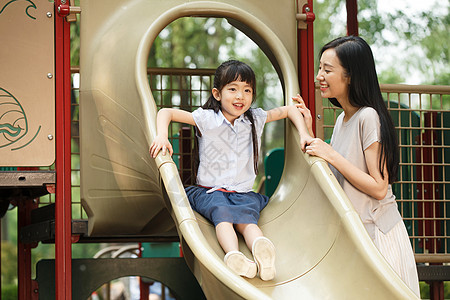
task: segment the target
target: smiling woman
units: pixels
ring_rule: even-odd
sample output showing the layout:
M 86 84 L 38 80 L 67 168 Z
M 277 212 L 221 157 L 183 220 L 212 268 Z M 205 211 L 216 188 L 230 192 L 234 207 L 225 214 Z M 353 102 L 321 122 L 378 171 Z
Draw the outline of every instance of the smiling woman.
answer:
M 320 61 L 319 70 L 316 78 L 320 85 L 321 96 L 324 98 L 334 98 L 345 99 L 348 94 L 348 87 L 350 82 L 350 78 L 346 71 L 342 66 L 338 57 L 334 49 L 328 49 L 323 53 Z
M 420 296 L 417 271 L 414 256 L 406 229 L 399 212 L 391 186 L 396 181 L 399 161 L 398 143 L 393 123 L 382 97 L 375 69 L 375 64 L 370 46 L 360 37 L 346 36 L 334 40 L 326 44 L 321 51 L 320 67 L 317 77 L 320 83 L 321 96 L 328 98 L 332 104 L 342 108 L 344 112 L 337 118 L 330 145 L 319 139 L 314 139 L 306 148 L 306 153 L 323 158 L 328 162 L 333 173 L 352 203 L 374 243 L 397 273 L 416 295 Z

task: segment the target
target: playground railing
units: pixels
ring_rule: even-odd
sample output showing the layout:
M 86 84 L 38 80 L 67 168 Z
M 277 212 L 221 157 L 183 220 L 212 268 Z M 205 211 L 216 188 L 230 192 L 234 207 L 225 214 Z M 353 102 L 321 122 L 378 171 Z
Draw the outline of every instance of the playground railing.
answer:
M 430 263 L 450 263 L 450 188 L 448 184 L 450 180 L 450 86 L 387 84 L 382 84 L 381 89 L 397 131 L 400 150 L 400 164 L 398 180 L 393 186 L 400 212 L 407 227 L 414 250 L 417 262 Z M 320 92 L 316 85 L 316 128 L 317 136 L 327 140 L 331 137 L 332 130 L 337 116 L 341 111 L 320 96 Z

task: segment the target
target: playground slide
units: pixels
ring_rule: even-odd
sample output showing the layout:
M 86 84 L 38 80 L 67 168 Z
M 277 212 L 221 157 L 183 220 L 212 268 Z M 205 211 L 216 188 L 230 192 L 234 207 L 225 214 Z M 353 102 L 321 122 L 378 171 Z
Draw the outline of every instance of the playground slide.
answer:
M 286 135 L 286 164 L 279 186 L 262 213 L 259 226 L 277 247 L 277 275 L 273 281 L 264 282 L 258 279 L 244 279 L 232 273 L 223 262 L 224 254 L 216 239 L 213 226 L 190 208 L 176 166 L 170 157 L 159 155 L 154 161 L 148 154 L 148 148 L 156 133 L 155 119 L 157 110 L 148 82 L 146 71 L 148 54 L 152 43 L 162 29 L 175 19 L 187 16 L 222 16 L 244 24 L 266 42 L 283 76 L 286 99 L 298 92 L 296 71 L 289 52 L 275 32 L 253 14 L 247 13 L 262 5 L 257 1 L 128 1 L 116 0 L 102 1 L 82 0 L 81 47 L 81 83 L 80 92 L 81 184 L 82 202 L 89 218 L 89 231 L 91 235 L 179 235 L 186 260 L 208 299 L 416 299 L 414 295 L 388 265 L 372 243 L 356 213 L 324 161 L 307 156 L 300 151 L 298 135 L 288 123 Z M 245 245 L 240 241 L 241 250 L 250 257 Z M 276 9 L 287 9 L 278 4 Z M 269 0 L 267 6 L 273 6 Z

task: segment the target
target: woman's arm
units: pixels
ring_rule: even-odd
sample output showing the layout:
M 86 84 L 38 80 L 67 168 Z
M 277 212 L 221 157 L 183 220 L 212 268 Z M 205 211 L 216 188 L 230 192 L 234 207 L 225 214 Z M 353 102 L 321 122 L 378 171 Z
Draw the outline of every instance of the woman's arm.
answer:
M 162 154 L 165 155 L 167 149 L 172 156 L 173 150 L 172 146 L 168 140 L 168 127 L 171 121 L 189 124 L 195 126 L 195 122 L 193 118 L 192 113 L 185 111 L 176 109 L 168 108 L 163 108 L 158 112 L 157 117 L 157 135 L 153 141 L 150 147 L 150 153 L 153 158 L 155 158 L 160 150 L 162 150 Z
M 379 155 L 381 146 L 379 142 L 375 142 L 364 151 L 365 159 L 369 174 L 358 168 L 333 149 L 331 146 L 320 139 L 316 138 L 306 147 L 306 153 L 321 157 L 336 168 L 353 186 L 362 192 L 378 200 L 384 199 L 387 193 L 388 185 L 388 175 L 385 165 L 384 168 L 384 180 L 382 177 L 378 167 Z
M 284 106 L 272 109 L 267 112 L 267 116 L 266 123 L 286 118 L 289 118 L 293 122 L 299 133 L 300 137 L 301 147 L 304 152 L 306 144 L 312 140 L 312 138 L 309 133 L 306 126 L 302 113 L 297 109 L 295 105 L 290 105 L 288 106 Z

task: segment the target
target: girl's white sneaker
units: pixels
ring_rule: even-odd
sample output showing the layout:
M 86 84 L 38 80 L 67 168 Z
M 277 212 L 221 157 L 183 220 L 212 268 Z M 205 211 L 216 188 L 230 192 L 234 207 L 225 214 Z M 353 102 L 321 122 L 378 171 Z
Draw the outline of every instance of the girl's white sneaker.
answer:
M 253 243 L 252 248 L 253 258 L 257 265 L 259 273 L 260 278 L 265 281 L 271 280 L 275 277 L 276 273 L 275 264 L 275 258 L 276 254 L 275 252 L 275 248 L 273 244 L 268 238 L 264 237 L 257 237 Z
M 225 255 L 224 260 L 225 264 L 237 274 L 249 278 L 254 278 L 257 273 L 257 268 L 255 262 L 247 258 L 242 252 L 238 251 L 230 251 Z

